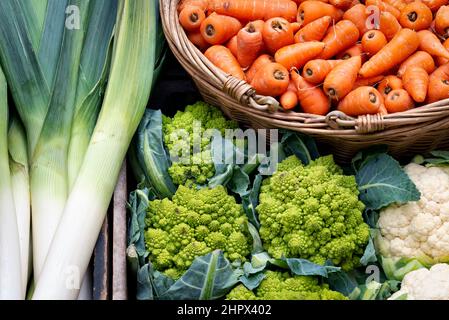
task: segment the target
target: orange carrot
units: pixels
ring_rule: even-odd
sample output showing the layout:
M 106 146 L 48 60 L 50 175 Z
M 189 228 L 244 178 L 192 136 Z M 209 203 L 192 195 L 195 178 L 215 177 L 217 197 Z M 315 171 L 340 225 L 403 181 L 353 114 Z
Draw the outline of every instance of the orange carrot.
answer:
M 293 67 L 295 67 L 299 69 L 303 66 L 310 60 L 314 58 L 322 52 L 325 45 L 321 42 L 308 42 L 304 43 L 298 43 L 287 46 L 280 49 L 276 52 L 275 57 L 275 61 L 281 64 L 289 70 Z
M 379 25 L 378 29 L 386 36 L 387 40 L 391 40 L 402 28 L 399 22 L 398 21 L 391 13 L 387 12 L 381 12 L 379 18 L 380 25 Z
M 387 44 L 387 40 L 385 36 L 381 31 L 377 30 L 373 30 L 366 32 L 363 36 L 361 42 L 362 46 L 362 50 L 368 54 L 368 55 L 372 56 L 374 55 L 379 51 Z
M 415 102 L 421 102 L 425 101 L 426 96 L 428 89 L 429 80 L 429 76 L 427 72 L 423 68 L 411 66 L 407 68 L 402 78 L 403 85 Z
M 262 32 L 263 38 L 266 48 L 272 55 L 279 49 L 294 43 L 294 35 L 291 27 L 289 22 L 285 19 L 281 18 L 273 18 L 266 21 Z
M 226 46 L 231 52 L 234 56 L 235 57 L 237 58 L 238 54 L 238 50 L 237 35 L 236 35 L 230 39 L 227 43 Z
M 249 23 L 246 27 L 240 30 L 237 35 L 237 58 L 240 64 L 244 68 L 249 67 L 255 60 L 263 49 L 264 45 L 262 34 L 259 30 L 258 31 L 253 23 Z
M 353 2 L 353 0 L 329 0 L 329 3 L 336 7 L 337 8 L 344 10 L 349 9 Z
M 209 0 L 208 9 L 218 13 L 234 17 L 241 20 L 251 21 L 256 20 L 267 20 L 276 17 L 282 17 L 290 22 L 294 22 L 296 18 L 297 6 L 295 2 L 287 0 L 258 0 L 256 1 L 252 0 Z
M 331 16 L 324 16 L 313 21 L 309 23 L 302 28 L 295 34 L 294 39 L 296 43 L 311 41 L 321 41 L 325 35 L 327 31 L 332 20 Z
M 355 24 L 359 31 L 359 34 L 363 34 L 369 30 L 366 23 L 369 17 L 366 6 L 362 4 L 357 4 L 348 10 L 344 13 L 343 18 L 344 20 L 348 20 Z
M 204 38 L 199 30 L 192 32 L 190 32 L 187 34 L 188 38 L 199 50 L 203 52 L 210 46 L 209 44 Z
M 449 59 L 448 59 L 441 57 L 437 57 L 438 66 L 444 65 L 445 64 L 449 62 Z M 449 38 L 444 41 L 443 45 L 449 52 Z
M 390 76 L 387 76 L 380 82 L 378 86 L 378 90 L 385 99 L 387 95 L 393 90 L 402 89 L 403 87 L 402 80 L 396 76 L 392 75 L 388 75 Z
M 233 55 L 229 49 L 221 45 L 215 45 L 206 50 L 204 55 L 217 67 L 226 73 L 231 75 L 239 79 L 243 80 L 245 79 L 245 75 L 237 60 Z
M 350 92 L 338 105 L 338 110 L 342 112 L 349 116 L 357 116 L 369 114 L 375 114 L 379 112 L 380 108 L 383 103 L 383 99 L 379 92 L 375 88 L 367 86 L 362 86 Z
M 264 24 L 265 26 L 265 21 L 263 20 L 254 20 L 256 21 L 251 21 L 251 22 L 256 30 L 261 31 L 259 32 L 263 32 Z
M 378 7 L 380 11 L 386 11 L 390 13 L 398 19 L 400 17 L 401 11 L 390 4 L 384 1 L 378 0 L 366 0 L 365 3 L 365 4 L 367 7 L 372 6 L 376 6 Z
M 438 34 L 444 37 L 448 37 L 449 35 L 449 6 L 441 6 L 437 12 L 435 16 L 435 29 Z
M 285 67 L 277 63 L 268 63 L 261 67 L 256 73 L 254 77 L 251 82 L 251 86 L 255 89 L 257 93 L 261 95 L 272 96 L 279 96 L 286 92 L 289 84 L 289 73 Z
M 441 57 L 448 59 L 449 59 L 449 51 L 443 46 L 438 38 L 435 34 L 428 30 L 423 30 L 418 32 L 420 48 L 421 50 L 425 51 L 431 55 Z
M 362 66 L 359 73 L 362 77 L 371 77 L 382 74 L 402 62 L 417 50 L 419 43 L 419 38 L 416 32 L 409 29 L 404 28 L 384 47 Z
M 298 98 L 297 93 L 297 89 L 293 81 L 291 80 L 290 79 L 289 85 L 286 92 L 280 97 L 280 103 L 284 110 L 289 110 L 293 109 L 297 106 L 299 101 Z
M 403 89 L 395 89 L 397 90 L 393 90 L 386 96 L 384 104 L 388 112 L 388 113 L 392 113 L 401 112 L 411 109 L 414 107 L 414 102 L 413 100 L 407 91 Z
M 295 22 L 291 23 L 291 28 L 294 34 L 298 32 L 300 30 L 301 26 L 298 22 Z
M 178 13 L 180 13 L 185 7 L 190 6 L 194 7 L 198 7 L 203 10 L 203 12 L 207 9 L 208 1 L 209 0 L 181 0 L 178 6 Z
M 201 24 L 205 19 L 206 17 L 204 11 L 200 7 L 188 6 L 187 6 L 180 12 L 179 16 L 179 20 L 182 27 L 187 31 L 194 31 L 199 29 Z
M 432 73 L 429 78 L 428 95 L 428 102 L 430 103 L 449 98 L 449 63 L 441 66 Z
M 432 11 L 424 3 L 420 2 L 413 2 L 408 4 L 407 4 L 401 12 L 399 20 L 400 23 L 403 27 L 412 29 L 417 31 L 422 30 L 429 28 L 432 22 L 433 18 Z
M 207 42 L 213 45 L 218 44 L 222 44 L 226 42 L 239 32 L 242 27 L 241 23 L 235 18 L 223 15 L 212 13 L 202 23 L 200 29 L 203 36 Z
M 354 84 L 353 89 L 353 90 L 360 87 L 365 86 L 374 86 L 381 82 L 384 78 L 384 76 L 382 75 L 378 75 L 380 76 L 377 76 L 369 78 L 358 78 Z
M 378 113 L 382 115 L 386 115 L 388 114 L 388 110 L 386 108 L 384 103 L 383 102 L 379 108 L 379 112 Z
M 359 71 L 361 66 L 361 56 L 355 56 L 336 65 L 329 73 L 326 77 L 324 81 L 323 88 L 324 91 L 330 98 L 338 101 L 345 97 L 352 89 L 355 83 Z
M 249 84 L 250 84 L 258 70 L 266 64 L 274 62 L 274 58 L 271 56 L 267 54 L 263 54 L 256 59 L 251 66 L 246 72 L 246 79 Z
M 362 62 L 363 62 L 365 54 L 363 52 L 362 45 L 359 43 L 358 43 L 353 46 L 337 55 L 337 59 L 347 60 L 348 59 L 355 56 L 359 56 L 362 57 Z
M 403 10 L 406 5 L 406 3 L 404 1 L 400 0 L 382 0 L 385 2 L 391 5 L 401 11 L 402 10 Z
M 297 21 L 303 26 L 311 22 L 324 16 L 330 16 L 335 22 L 340 20 L 343 15 L 343 11 L 329 4 L 318 1 L 303 1 L 300 5 L 298 9 Z
M 423 68 L 427 73 L 432 73 L 435 69 L 435 64 L 433 59 L 431 55 L 424 51 L 417 51 L 412 55 L 408 58 L 401 64 L 397 73 L 399 77 L 402 77 L 406 69 L 411 66 L 415 66 Z
M 441 6 L 446 5 L 449 3 L 449 1 L 447 0 L 422 0 L 423 3 L 429 7 L 432 11 L 432 12 L 436 12 Z
M 292 70 L 290 74 L 291 78 L 295 85 L 297 89 L 297 94 L 302 110 L 306 113 L 318 115 L 325 115 L 329 112 L 330 108 L 330 102 L 328 98 L 324 93 L 321 88 L 315 86 L 309 83 L 302 77 L 297 73 L 297 70 Z
M 315 84 L 321 84 L 329 73 L 337 64 L 341 62 L 341 60 L 331 60 L 315 59 L 310 61 L 306 63 L 303 69 L 303 75 L 304 79 L 310 83 Z
M 324 51 L 320 54 L 319 58 L 324 59 L 328 59 L 332 57 L 338 53 L 354 45 L 357 41 L 359 37 L 359 33 L 358 29 L 355 24 L 348 20 L 342 20 L 333 27 L 331 27 L 322 41 L 325 45 Z

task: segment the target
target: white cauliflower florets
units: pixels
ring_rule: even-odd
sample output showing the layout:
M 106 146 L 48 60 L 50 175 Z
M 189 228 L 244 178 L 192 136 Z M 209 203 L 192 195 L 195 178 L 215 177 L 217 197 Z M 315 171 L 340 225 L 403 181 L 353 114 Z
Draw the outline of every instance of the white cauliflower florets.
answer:
M 432 263 L 449 262 L 449 168 L 427 167 L 412 163 L 403 168 L 422 194 L 420 200 L 402 205 L 393 205 L 381 211 L 378 223 L 380 233 L 376 238 L 376 244 L 382 256 L 393 258 L 412 258 L 423 259 Z
M 449 264 L 436 264 L 429 270 L 424 268 L 410 272 L 404 278 L 401 285 L 401 289 L 390 297 L 389 300 L 394 300 L 406 294 L 407 300 L 449 300 Z

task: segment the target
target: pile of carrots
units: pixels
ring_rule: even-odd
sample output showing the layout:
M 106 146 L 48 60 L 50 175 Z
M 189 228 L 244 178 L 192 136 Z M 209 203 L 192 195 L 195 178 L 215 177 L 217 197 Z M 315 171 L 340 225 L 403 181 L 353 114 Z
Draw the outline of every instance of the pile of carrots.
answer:
M 385 114 L 405 111 L 417 106 L 449 98 L 449 0 L 423 0 L 419 1 L 397 0 L 321 0 L 317 1 L 289 0 L 182 0 L 178 6 L 179 20 L 191 42 L 197 46 L 212 63 L 225 72 L 246 81 L 260 94 L 278 98 L 284 110 L 299 108 L 302 112 L 324 116 L 332 109 L 340 110 L 350 116 L 381 113 Z

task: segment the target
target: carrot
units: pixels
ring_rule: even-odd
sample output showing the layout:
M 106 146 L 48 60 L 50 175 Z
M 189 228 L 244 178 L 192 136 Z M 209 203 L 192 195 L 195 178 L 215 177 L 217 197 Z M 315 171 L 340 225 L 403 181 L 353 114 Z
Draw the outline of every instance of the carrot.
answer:
M 192 32 L 190 32 L 187 34 L 188 38 L 199 50 L 203 52 L 210 46 L 209 44 L 204 38 L 199 30 Z
M 335 66 L 329 73 L 326 77 L 324 81 L 323 88 L 324 91 L 330 98 L 338 101 L 345 97 L 352 89 L 354 85 L 357 78 L 358 73 L 362 64 L 360 55 L 343 61 Z
M 402 28 L 399 22 L 391 13 L 387 12 L 380 12 L 379 19 L 380 24 L 378 28 L 382 33 L 386 36 L 387 40 L 391 40 Z
M 281 17 L 293 23 L 296 20 L 297 6 L 295 2 L 287 0 L 256 0 L 258 1 L 250 0 L 208 0 L 208 9 L 215 12 L 237 18 L 237 19 L 249 21 L 258 20 L 267 20 L 276 17 Z
M 444 37 L 449 37 L 449 6 L 441 6 L 437 12 L 435 16 L 435 29 L 438 34 Z
M 249 84 L 250 84 L 258 70 L 266 64 L 274 62 L 274 58 L 271 56 L 267 54 L 263 54 L 257 58 L 246 72 L 246 79 Z
M 441 57 L 437 57 L 438 66 L 444 65 L 445 64 L 449 62 L 449 59 L 448 59 Z M 443 45 L 449 52 L 449 37 L 448 40 L 447 38 L 443 44 Z
M 344 10 L 349 9 L 353 2 L 353 0 L 329 0 L 329 3 L 336 7 L 336 8 Z
M 258 31 L 253 23 L 249 23 L 246 27 L 240 30 L 237 35 L 237 58 L 242 68 L 246 68 L 250 66 L 255 60 L 263 49 L 264 45 L 262 34 L 260 31 Z
M 443 45 L 435 34 L 430 31 L 426 30 L 423 30 L 418 32 L 420 48 L 421 50 L 425 51 L 431 55 L 441 57 L 448 59 L 449 59 L 449 52 Z
M 385 36 L 381 31 L 377 30 L 373 30 L 366 32 L 363 36 L 361 42 L 363 52 L 366 52 L 368 55 L 373 56 L 379 51 L 387 44 L 387 40 Z
M 359 73 L 363 77 L 370 77 L 382 74 L 402 62 L 418 49 L 419 43 L 419 38 L 416 32 L 409 29 L 402 29 L 391 41 L 362 66 Z
M 378 113 L 382 115 L 386 115 L 388 114 L 388 110 L 386 108 L 384 103 L 383 102 L 379 108 L 379 112 Z
M 410 94 L 414 101 L 418 102 L 422 102 L 425 100 L 428 89 L 429 80 L 429 76 L 427 72 L 423 68 L 411 66 L 407 68 L 402 78 L 403 85 L 406 90 Z
M 363 51 L 362 46 L 360 43 L 356 43 L 355 45 L 346 50 L 342 52 L 337 55 L 337 59 L 346 60 L 350 58 L 356 56 L 360 56 L 362 59 L 362 63 L 363 61 L 364 63 L 366 54 Z
M 337 64 L 341 62 L 341 60 L 331 60 L 315 59 L 310 61 L 306 63 L 303 69 L 303 74 L 304 79 L 310 83 L 315 84 L 321 84 L 329 73 Z
M 300 4 L 298 11 L 297 20 L 302 27 L 313 21 L 325 16 L 330 16 L 335 22 L 340 20 L 343 15 L 343 11 L 329 4 L 318 1 L 305 1 Z
M 276 52 L 275 57 L 275 61 L 281 64 L 289 70 L 293 67 L 300 69 L 303 66 L 310 60 L 316 57 L 322 52 L 325 45 L 321 42 L 317 42 L 313 41 L 315 42 L 298 43 L 287 46 L 280 49 Z
M 237 60 L 233 55 L 229 49 L 221 45 L 215 45 L 206 50 L 204 55 L 217 67 L 223 71 L 239 79 L 243 80 L 245 79 L 245 75 Z
M 374 86 L 376 85 L 384 79 L 384 76 L 382 75 L 378 75 L 380 76 L 376 76 L 369 78 L 358 78 L 354 84 L 353 88 L 352 88 L 353 90 L 360 87 L 365 86 Z
M 359 32 L 359 34 L 363 34 L 369 30 L 367 26 L 368 14 L 366 6 L 362 4 L 357 4 L 345 12 L 342 19 L 351 21 L 358 28 Z
M 388 3 L 384 1 L 378 0 L 366 0 L 365 3 L 365 4 L 367 7 L 372 6 L 376 6 L 378 7 L 380 11 L 386 11 L 390 13 L 398 19 L 400 17 L 401 11 L 395 7 Z
M 178 13 L 180 13 L 186 6 L 196 7 L 200 8 L 203 12 L 207 9 L 208 1 L 209 0 L 181 0 L 178 6 Z
M 393 90 L 386 96 L 384 104 L 388 112 L 388 113 L 392 113 L 401 112 L 411 109 L 414 107 L 414 102 L 413 100 L 407 91 L 403 89 L 395 89 L 397 90 Z
M 255 89 L 257 93 L 261 95 L 272 96 L 279 96 L 286 92 L 289 84 L 289 74 L 287 69 L 283 66 L 277 63 L 268 63 L 261 67 L 256 73 L 250 84 Z
M 272 55 L 279 49 L 294 43 L 294 35 L 291 27 L 289 22 L 285 19 L 281 18 L 273 18 L 266 21 L 262 32 L 263 38 L 266 48 Z
M 421 1 L 433 11 L 431 12 L 436 12 L 441 6 L 446 5 L 449 3 L 449 1 L 447 0 L 423 0 Z
M 306 113 L 318 115 L 326 115 L 330 110 L 330 102 L 328 98 L 324 93 L 321 88 L 315 86 L 309 83 L 302 77 L 297 73 L 297 70 L 292 70 L 290 74 L 291 78 L 295 85 L 297 89 L 297 94 L 302 110 Z
M 355 24 L 348 20 L 342 20 L 333 27 L 331 27 L 322 41 L 325 45 L 324 51 L 320 54 L 319 58 L 324 59 L 328 59 L 332 57 L 338 53 L 354 45 L 357 41 L 359 37 L 359 33 L 358 29 Z
M 433 15 L 431 10 L 424 3 L 420 2 L 414 2 L 407 4 L 401 12 L 399 19 L 400 24 L 405 28 L 409 28 L 416 31 L 423 30 L 429 28 L 431 24 L 433 19 Z
M 289 84 L 289 85 L 286 92 L 280 97 L 280 103 L 284 110 L 289 110 L 293 109 L 297 106 L 299 101 L 298 98 L 297 93 L 297 89 L 293 81 L 291 80 L 290 79 Z
M 309 23 L 303 27 L 295 34 L 294 39 L 296 43 L 311 41 L 321 41 L 325 35 L 327 31 L 332 20 L 331 16 L 324 16 L 313 21 Z
M 226 46 L 231 52 L 234 56 L 235 57 L 237 58 L 238 54 L 238 50 L 237 35 L 236 35 L 230 39 L 227 43 Z
M 362 86 L 352 91 L 342 100 L 340 102 L 337 109 L 342 112 L 349 116 L 358 116 L 368 114 L 374 114 L 378 113 L 383 102 L 383 98 L 380 94 L 375 88 L 367 86 Z
M 403 10 L 406 5 L 406 3 L 404 1 L 400 0 L 382 0 L 385 2 L 390 5 L 391 5 L 401 11 L 402 10 Z
M 207 42 L 213 45 L 218 44 L 222 44 L 226 42 L 239 32 L 242 27 L 241 23 L 235 18 L 223 15 L 212 13 L 201 24 L 200 30 L 203 36 Z
M 430 103 L 449 98 L 449 63 L 441 66 L 432 73 L 429 78 L 428 95 L 428 102 Z
M 187 31 L 194 31 L 199 29 L 201 24 L 205 19 L 206 17 L 204 11 L 199 7 L 190 6 L 186 6 L 180 13 L 179 16 L 179 20 L 182 27 Z
M 291 23 L 291 28 L 294 34 L 295 34 L 300 30 L 301 26 L 298 22 L 295 22 Z
M 263 20 L 254 20 L 256 21 L 251 21 L 251 22 L 256 30 L 262 32 L 265 24 L 265 21 Z
M 399 77 L 402 77 L 406 69 L 411 66 L 415 66 L 423 68 L 427 73 L 432 73 L 435 69 L 435 64 L 433 59 L 431 55 L 424 51 L 417 51 L 403 62 L 400 66 L 398 71 L 397 74 Z
M 389 75 L 384 78 L 379 84 L 377 90 L 378 88 L 379 93 L 385 98 L 392 90 L 402 89 L 403 87 L 402 80 L 396 76 L 392 75 Z

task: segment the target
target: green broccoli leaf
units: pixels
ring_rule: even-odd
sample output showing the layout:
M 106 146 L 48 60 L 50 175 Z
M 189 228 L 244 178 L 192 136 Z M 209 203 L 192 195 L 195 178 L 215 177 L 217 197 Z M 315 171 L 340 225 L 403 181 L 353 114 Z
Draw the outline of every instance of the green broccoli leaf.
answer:
M 351 166 L 354 174 L 358 172 L 359 171 L 361 167 L 365 166 L 371 159 L 381 154 L 387 153 L 388 149 L 388 146 L 384 145 L 377 145 L 361 151 L 357 153 L 354 157 L 351 162 Z
M 330 288 L 343 294 L 347 296 L 353 295 L 359 284 L 353 274 L 354 273 L 343 272 L 345 271 L 340 271 L 329 274 L 328 280 Z
M 145 185 L 149 188 L 160 198 L 171 198 L 176 191 L 176 188 L 168 173 L 168 169 L 170 166 L 170 160 L 163 143 L 162 118 L 162 114 L 160 110 L 155 110 L 147 109 L 136 134 L 132 145 L 134 149 L 131 153 L 130 160 L 131 164 L 136 176 L 139 177 L 142 173 L 145 177 Z
M 250 290 L 254 290 L 255 288 L 259 287 L 260 283 L 266 278 L 266 276 L 264 272 L 260 272 L 258 273 L 257 273 L 249 275 L 242 275 L 239 279 L 239 280 L 246 288 Z
M 252 254 L 256 254 L 262 252 L 263 252 L 263 247 L 261 239 L 257 229 L 255 227 L 251 222 L 248 222 L 248 230 L 253 240 L 253 245 Z
M 296 155 L 301 161 L 305 165 L 309 164 L 313 160 L 314 160 L 320 156 L 315 142 L 313 138 L 305 135 L 300 134 L 296 132 L 282 130 L 283 135 L 281 141 L 283 149 L 288 156 L 292 155 Z
M 315 264 L 310 261 L 305 259 L 293 258 L 286 258 L 284 259 L 292 273 L 297 275 L 312 276 L 317 276 L 328 277 L 330 273 L 338 272 L 342 268 L 333 266 L 331 263 L 327 262 L 323 265 Z
M 440 151 L 436 150 L 438 151 L 433 151 L 429 154 L 435 158 L 424 158 L 422 159 L 422 163 L 426 163 L 427 166 L 445 166 L 449 165 L 449 151 Z
M 260 223 L 257 215 L 256 208 L 258 204 L 258 199 L 261 185 L 263 180 L 262 176 L 259 173 L 254 179 L 252 187 L 249 192 L 247 192 L 241 195 L 242 203 L 245 212 L 247 216 L 250 223 L 252 223 L 258 230 L 260 227 Z
M 149 263 L 140 268 L 137 274 L 137 291 L 136 296 L 137 300 L 156 300 L 165 294 L 174 283 L 174 281 L 160 272 L 154 270 L 151 263 Z
M 373 241 L 372 235 L 370 235 L 369 241 L 367 246 L 361 259 L 360 258 L 360 263 L 364 266 L 366 266 L 370 263 L 378 261 L 377 260 L 376 252 L 375 247 Z
M 356 179 L 360 193 L 360 199 L 364 202 L 368 209 L 378 210 L 393 203 L 397 203 L 402 204 L 411 201 L 416 201 L 420 199 L 420 192 L 408 176 L 403 170 L 398 162 L 386 154 L 378 154 L 363 163 L 356 175 Z
M 186 273 L 165 291 L 159 298 L 165 300 L 213 300 L 218 299 L 224 296 L 237 284 L 242 273 L 240 269 L 233 269 L 228 260 L 224 257 L 223 252 L 216 250 L 204 256 L 196 258 Z

